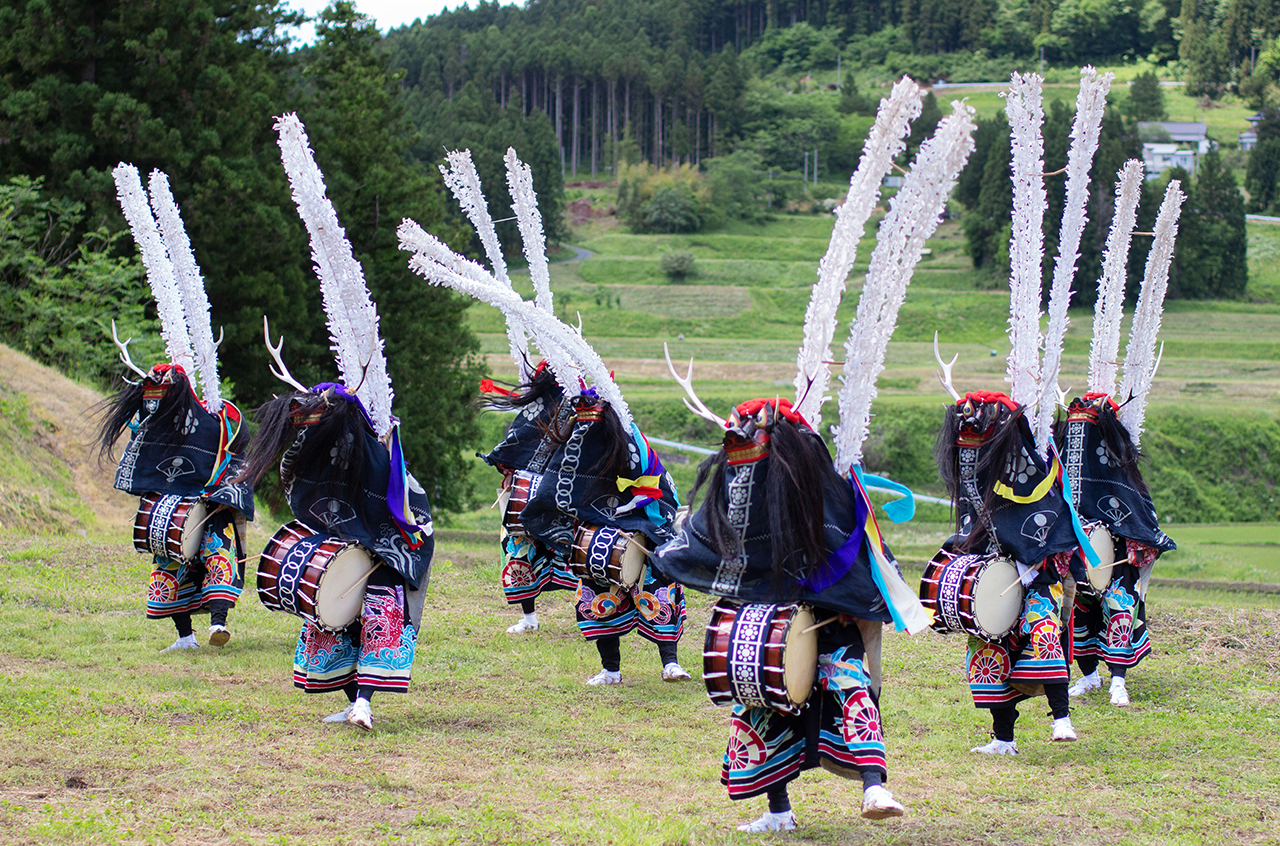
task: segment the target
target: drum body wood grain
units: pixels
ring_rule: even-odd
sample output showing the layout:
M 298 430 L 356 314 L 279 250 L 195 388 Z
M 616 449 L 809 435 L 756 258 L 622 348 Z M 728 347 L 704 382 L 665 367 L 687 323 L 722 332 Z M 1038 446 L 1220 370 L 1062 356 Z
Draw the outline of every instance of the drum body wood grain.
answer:
M 576 530 L 569 568 L 578 577 L 604 584 L 613 584 L 628 590 L 640 583 L 643 576 L 648 554 L 648 541 L 642 533 L 628 533 L 612 527 L 602 527 L 580 524 Z
M 1018 620 L 1023 605 L 1024 589 L 1018 581 L 1018 570 L 1011 560 L 995 555 L 954 555 L 942 549 L 926 567 L 921 581 L 920 598 L 925 608 L 933 612 L 932 628 L 940 632 L 965 632 L 989 641 L 996 641 L 1005 636 Z
M 293 521 L 280 528 L 268 543 L 259 560 L 257 588 L 260 599 L 268 609 L 294 614 L 329 632 L 343 631 L 360 616 L 365 593 L 364 585 L 375 562 L 363 546 L 318 533 L 299 521 Z
M 538 490 L 542 478 L 540 474 L 533 474 L 526 471 L 517 471 L 513 474 L 510 486 L 505 490 L 500 498 L 503 509 L 503 527 L 509 535 L 517 536 L 527 534 L 521 519 L 521 513 Z
M 169 494 L 149 493 L 141 497 L 133 529 L 134 550 L 176 561 L 192 561 L 199 555 L 203 539 L 204 527 L 209 510 L 207 504 L 197 497 L 183 497 Z
M 808 630 L 814 623 L 814 613 L 804 605 L 734 604 L 722 599 L 713 609 L 704 642 L 704 680 L 709 698 L 719 706 L 733 702 L 750 707 L 764 707 L 785 714 L 799 714 L 811 694 L 817 674 L 817 632 Z

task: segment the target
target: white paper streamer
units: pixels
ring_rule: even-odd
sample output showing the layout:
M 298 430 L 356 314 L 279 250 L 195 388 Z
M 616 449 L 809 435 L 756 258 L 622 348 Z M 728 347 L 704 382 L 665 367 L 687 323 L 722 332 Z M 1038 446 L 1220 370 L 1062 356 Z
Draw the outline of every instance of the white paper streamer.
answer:
M 631 430 L 632 418 L 627 403 L 603 361 L 577 330 L 537 307 L 535 303 L 526 301 L 476 264 L 454 253 L 411 220 L 405 219 L 398 230 L 401 248 L 414 254 L 409 260 L 410 268 L 433 284 L 448 287 L 492 305 L 507 315 L 519 317 L 544 356 L 561 386 L 571 395 L 579 394 L 585 386 L 576 380 L 579 368 L 590 377 L 599 397 L 612 407 L 627 431 Z
M 447 152 L 448 168 L 442 164 L 439 168 L 445 181 L 476 230 L 488 257 L 495 277 L 509 288 L 512 286 L 494 224 L 489 213 L 487 203 L 469 150 Z M 518 318 L 507 317 L 507 332 L 510 350 L 520 382 L 524 382 L 529 377 L 527 355 L 528 348 L 527 335 L 522 323 Z
M 1127 274 L 1127 265 L 1144 175 L 1144 166 L 1140 160 L 1131 159 L 1117 173 L 1115 209 L 1103 259 L 1103 273 L 1099 281 L 1099 294 L 1096 302 L 1089 362 L 1088 392 L 1113 395 L 1119 367 L 1118 356 Z
M 394 397 L 378 332 L 379 319 L 364 279 L 361 266 L 355 258 L 332 204 L 327 197 L 322 173 L 315 162 L 303 124 L 295 113 L 289 113 L 276 121 L 283 163 L 291 185 L 293 198 L 310 236 L 315 271 L 319 279 L 333 349 L 344 385 L 355 392 L 370 413 L 377 435 L 383 439 L 390 433 L 395 423 L 391 410 Z
M 1037 415 L 1031 419 L 1033 434 L 1042 458 L 1047 458 L 1056 403 L 1063 341 L 1069 322 L 1068 308 L 1079 255 L 1079 245 L 1087 219 L 1086 208 L 1089 184 L 1089 173 L 1098 145 L 1106 98 L 1114 73 L 1098 74 L 1092 66 L 1082 68 L 1068 157 L 1065 199 L 1058 250 L 1048 304 L 1049 321 L 1045 335 Z
M 816 430 L 821 422 L 821 409 L 830 380 L 831 345 L 837 323 L 837 312 L 849 274 L 856 260 L 857 248 L 866 224 L 880 196 L 881 185 L 895 158 L 904 150 L 911 123 L 921 112 L 922 89 L 907 76 L 894 85 L 889 97 L 881 101 L 875 123 L 865 143 L 858 167 L 852 175 L 846 200 L 835 212 L 836 220 L 827 250 L 818 267 L 818 279 L 813 288 L 805 319 L 804 338 L 797 357 L 796 409 Z
M 155 169 L 149 177 L 150 201 L 180 289 L 186 323 L 194 349 L 194 356 L 206 409 L 216 415 L 222 406 L 217 368 L 217 349 L 212 332 L 209 304 L 201 272 L 196 261 L 166 174 Z
M 1012 76 L 1005 109 L 1011 128 L 1013 198 L 1012 235 L 1010 245 L 1011 274 L 1010 331 L 1011 350 L 1007 362 L 1007 377 L 1010 384 L 1010 397 L 1025 407 L 1029 418 L 1034 419 L 1039 391 L 1040 362 L 1041 264 L 1043 257 L 1043 239 L 1042 224 L 1047 202 L 1043 179 L 1043 159 L 1041 77 L 1036 74 L 1023 75 L 1015 72 Z
M 912 275 L 928 240 L 936 229 L 958 176 L 975 147 L 972 135 L 975 128 L 973 108 L 957 101 L 952 103 L 953 113 L 940 122 L 934 136 L 923 143 L 899 193 L 891 200 L 889 213 L 882 221 L 855 317 L 845 347 L 845 363 L 839 395 L 840 425 L 835 431 L 837 471 L 843 473 L 862 460 L 861 450 L 867 435 L 878 375 L 883 371 L 885 353 Z
M 120 162 L 113 171 L 119 201 L 147 271 L 147 277 L 156 300 L 169 362 L 181 366 L 195 379 L 195 359 L 188 332 L 182 299 L 173 267 L 150 207 L 137 170 L 134 166 Z
M 535 291 L 535 305 L 549 314 L 554 314 L 548 262 L 545 251 L 545 238 L 530 167 L 517 158 L 516 150 L 509 147 L 504 159 L 507 170 L 508 185 L 530 273 L 531 281 Z
M 1135 310 L 1121 381 L 1120 400 L 1123 404 L 1119 414 L 1120 421 L 1128 430 L 1135 447 L 1139 445 L 1148 394 L 1157 362 L 1155 354 L 1156 342 L 1160 327 L 1169 271 L 1177 234 L 1177 223 L 1185 196 L 1181 191 L 1179 180 L 1171 180 L 1157 216 L 1152 247 L 1147 259 L 1142 289 Z

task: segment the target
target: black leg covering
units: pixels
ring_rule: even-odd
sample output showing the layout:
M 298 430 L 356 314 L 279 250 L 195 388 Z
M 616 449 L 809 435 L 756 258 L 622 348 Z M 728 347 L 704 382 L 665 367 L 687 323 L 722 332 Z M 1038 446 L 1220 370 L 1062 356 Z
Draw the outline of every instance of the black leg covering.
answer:
M 1108 667 L 1111 673 L 1112 677 L 1125 678 L 1128 667 L 1108 664 Z
M 862 783 L 864 791 L 870 787 L 882 785 L 883 781 L 882 775 L 879 770 L 865 770 L 861 772 Z
M 1044 687 L 1054 719 L 1059 719 L 1070 715 L 1068 687 L 1067 683 L 1056 683 L 1054 684 L 1045 684 Z
M 226 626 L 229 610 L 233 607 L 232 603 L 226 600 L 214 600 L 207 604 L 210 610 L 210 625 L 217 625 Z
M 786 812 L 791 810 L 787 786 L 788 785 L 784 784 L 780 786 L 767 791 L 768 807 L 769 812 L 777 814 Z
M 600 656 L 602 668 L 611 672 L 620 672 L 620 638 L 616 636 L 608 636 L 595 641 Z
M 374 689 L 370 687 L 364 687 L 362 686 L 357 689 L 357 696 L 371 702 L 374 693 Z
M 657 644 L 660 658 L 664 666 L 669 663 L 678 662 L 678 643 L 665 641 Z
M 521 611 L 525 614 L 532 614 L 535 610 L 535 598 L 528 598 L 520 602 Z
M 1019 715 L 1016 705 L 1010 705 L 991 709 L 993 725 L 993 732 L 997 740 L 1008 741 L 1014 741 L 1014 725 Z
M 1077 664 L 1080 670 L 1083 675 L 1089 675 L 1097 671 L 1099 661 L 1096 656 L 1082 656 L 1077 658 Z
M 173 614 L 172 619 L 174 623 L 179 637 L 186 637 L 193 634 L 192 618 L 190 614 Z
M 351 681 L 343 689 L 343 691 L 346 695 L 349 701 L 353 703 L 358 695 L 358 687 L 356 681 Z

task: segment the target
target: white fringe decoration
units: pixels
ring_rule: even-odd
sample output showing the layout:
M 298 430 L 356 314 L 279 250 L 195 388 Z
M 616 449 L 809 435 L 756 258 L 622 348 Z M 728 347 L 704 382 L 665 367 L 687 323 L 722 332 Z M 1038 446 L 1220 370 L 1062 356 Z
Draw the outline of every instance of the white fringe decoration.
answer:
M 559 383 L 570 396 L 580 394 L 585 386 L 578 375 L 579 369 L 586 372 L 601 399 L 609 403 L 628 432 L 633 422 L 627 403 L 604 362 L 576 328 L 571 327 L 537 307 L 536 303 L 524 301 L 516 292 L 504 286 L 479 266 L 454 253 L 411 220 L 405 219 L 398 230 L 401 248 L 414 254 L 409 260 L 410 268 L 433 284 L 448 287 L 487 303 L 508 315 L 520 318 L 549 364 Z
M 157 306 L 169 361 L 182 367 L 195 379 L 195 360 L 188 332 L 182 299 L 173 267 L 150 207 L 136 167 L 120 162 L 113 171 L 118 199 L 142 258 Z
M 1087 219 L 1086 207 L 1089 184 L 1089 172 L 1097 149 L 1106 99 L 1114 73 L 1098 74 L 1092 66 L 1085 66 L 1082 70 L 1068 156 L 1065 201 L 1056 260 L 1048 307 L 1049 320 L 1045 336 L 1037 414 L 1031 421 L 1034 437 L 1042 458 L 1047 458 L 1052 425 L 1058 396 L 1058 379 L 1061 368 L 1063 339 L 1069 323 L 1068 308 L 1079 255 L 1079 245 Z
M 1155 354 L 1157 336 L 1160 328 L 1164 300 L 1177 232 L 1177 223 L 1185 196 L 1181 191 L 1179 180 L 1171 180 L 1157 216 L 1152 247 L 1148 255 L 1141 292 L 1135 309 L 1121 382 L 1120 401 L 1124 403 L 1119 414 L 1120 421 L 1128 430 L 1135 447 L 1139 445 L 1148 394 L 1157 362 Z
M 554 314 L 548 262 L 545 250 L 545 237 L 530 167 L 517 158 L 516 150 L 509 148 L 504 158 L 507 170 L 508 187 L 513 200 L 513 205 L 535 293 L 535 305 L 549 314 Z
M 474 227 L 478 234 L 497 280 L 508 287 L 512 286 L 494 224 L 489 213 L 487 203 L 469 150 L 447 152 L 448 168 L 444 165 L 438 166 L 445 181 Z M 507 330 L 510 352 L 515 365 L 519 381 L 524 382 L 529 376 L 527 355 L 528 349 L 527 334 L 521 321 L 508 317 Z
M 364 279 L 361 266 L 355 258 L 332 204 L 326 196 L 323 176 L 315 161 L 303 124 L 294 112 L 278 119 L 274 127 L 278 132 L 283 164 L 291 184 L 293 198 L 310 236 L 315 271 L 319 279 L 333 349 L 344 386 L 354 391 L 368 410 L 379 438 L 385 438 L 396 424 L 391 411 L 394 396 L 378 331 L 379 319 Z
M 889 97 L 881 101 L 875 123 L 865 143 L 858 167 L 852 175 L 846 200 L 835 212 L 836 220 L 826 253 L 820 262 L 805 319 L 804 338 L 797 359 L 798 374 L 795 378 L 796 410 L 817 430 L 821 420 L 821 409 L 830 380 L 831 344 L 837 324 L 837 310 L 846 287 L 847 278 L 856 260 L 857 248 L 866 224 L 880 197 L 880 187 L 894 160 L 904 149 L 911 122 L 921 114 L 922 89 L 907 76 L 894 85 Z
M 915 267 L 922 255 L 927 239 L 935 232 L 957 178 L 974 148 L 974 108 L 955 100 L 952 114 L 940 121 L 934 136 L 922 144 L 900 192 L 891 201 L 889 214 L 883 219 L 845 349 L 845 361 L 839 398 L 840 426 L 834 429 L 836 446 L 836 467 L 841 474 L 862 461 L 861 449 L 867 436 L 878 375 L 883 371 L 885 353 Z
M 184 307 L 186 322 L 194 349 L 195 361 L 207 410 L 214 414 L 218 414 L 222 404 L 217 368 L 217 347 L 212 333 L 209 304 L 201 272 L 196 261 L 166 174 L 154 169 L 149 178 L 150 201 L 178 283 Z
M 1042 78 L 1036 74 L 1023 75 L 1015 72 L 1011 77 L 1011 87 L 1007 93 L 1005 110 L 1011 126 L 1013 199 L 1012 234 L 1010 245 L 1011 274 L 1010 329 L 1011 350 L 1007 362 L 1007 379 L 1010 383 L 1009 397 L 1025 407 L 1029 418 L 1034 419 L 1039 388 L 1040 364 L 1041 266 L 1043 255 L 1043 218 L 1047 203 L 1043 179 L 1043 111 L 1041 93 Z
M 1096 302 L 1089 362 L 1088 392 L 1113 395 L 1118 369 L 1118 353 L 1127 275 L 1127 264 L 1144 174 L 1144 166 L 1140 160 L 1132 159 L 1125 163 L 1117 175 L 1115 210 L 1104 253 L 1103 270 Z

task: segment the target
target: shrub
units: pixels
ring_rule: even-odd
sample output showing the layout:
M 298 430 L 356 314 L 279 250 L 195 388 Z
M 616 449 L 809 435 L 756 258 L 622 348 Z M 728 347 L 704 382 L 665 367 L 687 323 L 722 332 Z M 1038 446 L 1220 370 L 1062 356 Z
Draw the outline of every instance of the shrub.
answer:
M 663 273 L 670 279 L 678 281 L 696 274 L 695 261 L 693 255 L 686 251 L 665 252 L 660 261 L 660 267 Z

